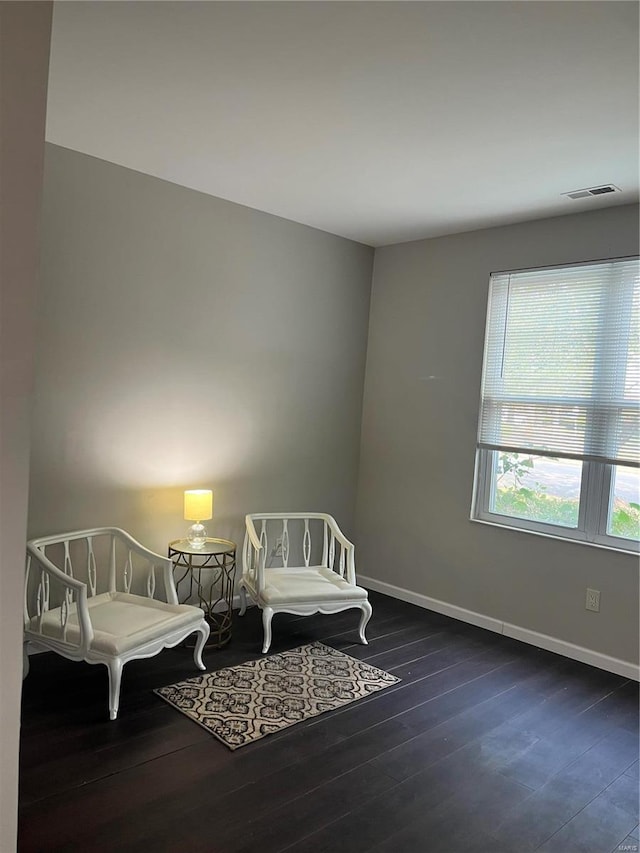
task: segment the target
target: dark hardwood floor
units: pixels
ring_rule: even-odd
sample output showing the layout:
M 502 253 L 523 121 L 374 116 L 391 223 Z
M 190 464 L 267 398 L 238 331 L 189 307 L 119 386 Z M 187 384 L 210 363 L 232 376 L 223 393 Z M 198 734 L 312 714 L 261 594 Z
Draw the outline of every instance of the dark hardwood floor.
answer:
M 180 647 L 125 666 L 119 720 L 108 721 L 106 668 L 67 661 L 50 653 L 33 656 L 23 695 L 19 848 L 20 853 L 161 851 L 223 853 L 369 853 L 523 853 L 536 850 L 557 853 L 608 853 L 638 850 L 638 684 L 402 602 L 371 593 L 374 614 L 368 630 L 369 646 L 356 644 L 357 611 L 332 616 L 275 618 L 273 653 L 317 639 L 398 675 L 401 683 L 361 701 L 297 725 L 233 752 L 155 695 L 153 689 L 197 674 L 189 650 Z M 262 635 L 259 614 L 254 608 L 235 623 L 233 640 L 224 650 L 205 653 L 209 670 L 259 657 Z

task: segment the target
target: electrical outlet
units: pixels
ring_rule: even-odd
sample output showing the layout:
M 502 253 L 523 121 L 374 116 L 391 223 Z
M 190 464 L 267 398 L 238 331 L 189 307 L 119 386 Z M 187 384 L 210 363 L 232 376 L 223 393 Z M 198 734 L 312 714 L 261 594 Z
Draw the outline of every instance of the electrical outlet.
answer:
M 272 552 L 272 556 L 282 556 L 282 537 L 278 537 L 273 548 Z
M 592 611 L 599 612 L 600 608 L 600 591 L 588 588 L 587 587 L 586 594 L 586 598 L 585 609 Z

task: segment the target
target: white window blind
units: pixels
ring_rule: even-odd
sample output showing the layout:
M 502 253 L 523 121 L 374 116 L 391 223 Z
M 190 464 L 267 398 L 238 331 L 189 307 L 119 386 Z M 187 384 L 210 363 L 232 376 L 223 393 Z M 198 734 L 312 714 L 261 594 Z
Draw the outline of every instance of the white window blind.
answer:
M 479 425 L 479 447 L 636 465 L 640 463 L 640 268 L 638 258 L 589 263 L 560 268 L 491 274 Z

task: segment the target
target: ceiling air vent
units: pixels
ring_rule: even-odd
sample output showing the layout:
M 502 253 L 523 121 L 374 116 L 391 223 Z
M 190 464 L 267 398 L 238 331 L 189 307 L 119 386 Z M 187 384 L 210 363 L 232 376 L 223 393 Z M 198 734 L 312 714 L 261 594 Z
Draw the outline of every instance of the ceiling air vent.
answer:
M 561 194 L 571 199 L 577 199 L 586 198 L 592 196 L 597 196 L 621 191 L 620 188 L 612 184 L 599 186 L 572 191 Z

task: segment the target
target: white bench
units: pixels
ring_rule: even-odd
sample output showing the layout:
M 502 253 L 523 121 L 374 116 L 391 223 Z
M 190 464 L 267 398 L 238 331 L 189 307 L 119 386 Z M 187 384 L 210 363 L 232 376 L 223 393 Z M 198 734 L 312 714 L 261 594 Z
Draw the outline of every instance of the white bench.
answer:
M 357 607 L 362 613 L 358 629 L 360 641 L 366 645 L 365 629 L 372 612 L 367 590 L 357 585 L 355 572 L 354 545 L 346 539 L 332 516 L 324 513 L 257 513 L 247 515 L 242 558 L 242 577 L 239 584 L 241 603 L 240 616 L 245 614 L 248 595 L 262 610 L 264 633 L 263 653 L 267 652 L 271 643 L 271 620 L 276 613 L 285 612 L 303 616 L 317 613 L 330 614 Z
M 194 652 L 194 662 L 203 671 L 202 651 L 210 630 L 201 608 L 178 604 L 171 560 L 145 548 L 124 531 L 117 528 L 96 528 L 29 540 L 27 544 L 27 557 L 24 604 L 24 629 L 25 651 L 28 642 L 71 659 L 104 664 L 109 671 L 109 709 L 111 721 L 117 718 L 122 670 L 125 663 L 133 659 L 154 656 L 164 648 L 176 646 L 193 632 L 199 633 Z M 154 597 L 161 588 L 166 602 Z

